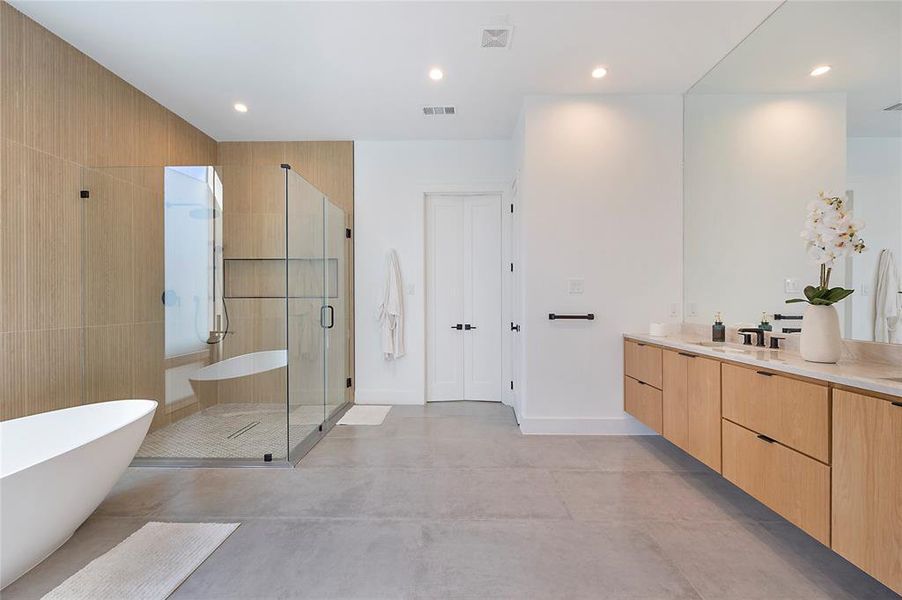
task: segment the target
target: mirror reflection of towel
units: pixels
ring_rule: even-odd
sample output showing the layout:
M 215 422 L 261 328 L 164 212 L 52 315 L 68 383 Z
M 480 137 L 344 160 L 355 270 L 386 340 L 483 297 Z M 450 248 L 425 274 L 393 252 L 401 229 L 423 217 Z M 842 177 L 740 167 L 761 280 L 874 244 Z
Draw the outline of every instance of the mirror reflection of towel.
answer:
M 902 319 L 902 294 L 900 294 L 900 280 L 892 251 L 884 248 L 881 252 L 878 264 L 875 304 L 874 338 L 876 342 L 902 343 L 902 328 L 899 323 Z
M 383 355 L 386 360 L 391 360 L 403 357 L 405 353 L 403 328 L 404 328 L 403 290 L 397 252 L 391 248 L 386 257 L 386 275 L 383 300 L 378 309 L 378 317 L 381 328 L 381 343 Z

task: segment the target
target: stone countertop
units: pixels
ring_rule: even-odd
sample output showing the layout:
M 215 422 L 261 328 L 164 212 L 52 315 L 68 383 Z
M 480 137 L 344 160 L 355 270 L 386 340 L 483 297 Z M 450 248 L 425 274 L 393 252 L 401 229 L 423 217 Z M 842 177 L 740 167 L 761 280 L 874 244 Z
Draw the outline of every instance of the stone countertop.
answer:
M 684 333 L 676 333 L 665 336 L 653 336 L 646 334 L 624 334 L 624 338 L 722 360 L 825 381 L 854 388 L 885 394 L 902 398 L 902 365 L 898 365 L 842 359 L 836 364 L 826 364 L 807 362 L 799 354 L 785 350 L 774 350 L 730 343 L 717 344 L 701 340 L 701 336 Z

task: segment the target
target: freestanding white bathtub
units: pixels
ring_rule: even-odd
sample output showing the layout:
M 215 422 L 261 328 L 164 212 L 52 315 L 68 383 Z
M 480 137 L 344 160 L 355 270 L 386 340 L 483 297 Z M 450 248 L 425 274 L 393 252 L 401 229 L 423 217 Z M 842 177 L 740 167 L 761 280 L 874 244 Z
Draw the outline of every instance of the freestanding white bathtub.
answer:
M 107 495 L 133 458 L 148 431 L 157 403 L 151 400 L 119 400 L 76 407 L 0 422 L 0 588 L 6 587 L 60 547 L 91 514 Z

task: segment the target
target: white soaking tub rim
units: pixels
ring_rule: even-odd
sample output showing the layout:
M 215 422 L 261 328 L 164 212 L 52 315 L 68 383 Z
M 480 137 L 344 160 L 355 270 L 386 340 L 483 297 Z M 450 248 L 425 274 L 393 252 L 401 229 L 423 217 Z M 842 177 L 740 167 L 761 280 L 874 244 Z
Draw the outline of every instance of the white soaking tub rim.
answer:
M 119 399 L 76 406 L 63 409 L 58 409 L 0 422 L 0 481 L 41 463 L 72 452 L 113 432 L 138 421 L 156 410 L 159 402 L 149 399 Z M 120 419 L 110 419 L 103 428 L 100 423 L 93 423 L 94 429 L 81 437 L 77 430 L 73 436 L 50 438 L 59 441 L 54 444 L 45 444 L 28 448 L 31 452 L 12 451 L 7 445 L 11 443 L 21 443 L 22 439 L 9 439 L 13 428 L 30 427 L 34 421 L 65 420 L 75 421 L 71 413 L 112 412 L 116 408 L 134 408 L 134 415 L 125 416 L 119 411 Z M 40 442 L 46 442 L 47 436 L 31 436 Z
M 200 383 L 204 382 L 221 381 L 256 375 L 286 367 L 288 363 L 288 349 L 276 349 L 251 352 L 224 359 L 198 369 L 188 377 L 189 381 Z

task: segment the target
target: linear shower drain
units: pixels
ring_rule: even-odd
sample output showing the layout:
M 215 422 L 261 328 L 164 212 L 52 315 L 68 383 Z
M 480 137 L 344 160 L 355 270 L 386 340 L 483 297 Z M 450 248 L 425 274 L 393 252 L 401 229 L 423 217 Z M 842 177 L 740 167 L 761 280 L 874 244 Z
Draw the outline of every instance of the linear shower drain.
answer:
M 249 431 L 253 428 L 260 424 L 260 421 L 254 421 L 249 423 L 236 431 L 227 436 L 227 439 L 234 439 L 241 436 Z

